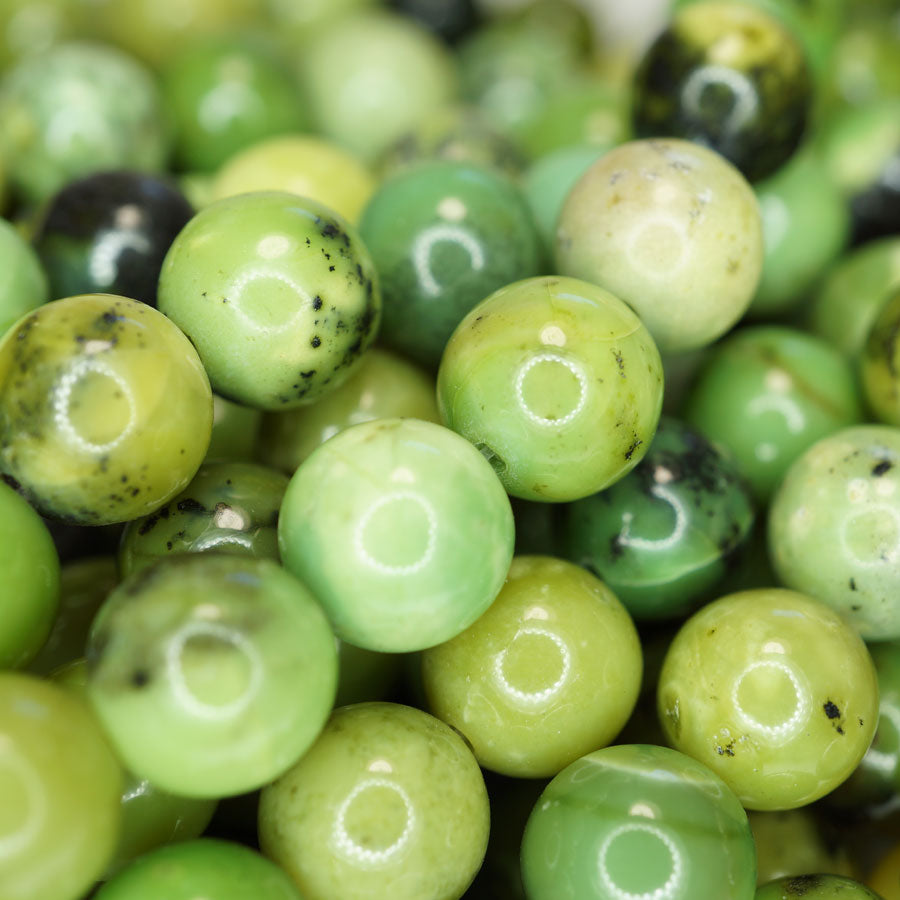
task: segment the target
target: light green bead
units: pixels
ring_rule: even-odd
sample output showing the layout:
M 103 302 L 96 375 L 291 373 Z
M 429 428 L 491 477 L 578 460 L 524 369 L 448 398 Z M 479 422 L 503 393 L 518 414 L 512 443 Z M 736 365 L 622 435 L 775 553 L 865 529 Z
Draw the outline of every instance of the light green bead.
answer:
M 19 318 L 46 301 L 49 295 L 47 279 L 36 252 L 6 220 L 0 218 L 0 335 Z M 0 175 L 0 203 L 2 203 L 2 175 Z
M 637 633 L 625 608 L 599 579 L 572 563 L 550 557 L 528 556 L 515 558 L 503 589 L 486 613 L 460 635 L 423 653 L 423 677 L 432 712 L 467 737 L 481 766 L 515 777 L 547 777 L 555 774 L 582 755 L 609 744 L 624 726 L 636 701 L 641 679 L 641 652 Z
M 292 876 L 306 900 L 364 900 L 375 897 L 390 897 L 394 900 L 459 900 L 481 864 L 488 838 L 489 822 L 488 799 L 480 769 L 462 738 L 439 720 L 417 709 L 388 703 L 367 703 L 338 709 L 313 747 L 289 772 L 262 792 L 259 814 L 259 837 L 262 850 Z
M 442 426 L 413 419 L 382 419 L 349 428 L 318 447 L 296 471 L 286 492 L 279 517 L 279 545 L 284 566 L 309 586 L 322 603 L 338 636 L 365 649 L 405 652 L 432 646 L 459 634 L 484 612 L 499 592 L 511 561 L 514 541 L 513 520 L 508 498 L 489 464 L 469 443 Z
M 656 346 L 640 319 L 624 302 L 598 286 L 570 278 L 540 277 L 519 281 L 500 289 L 473 309 L 460 324 L 445 349 L 438 375 L 438 404 L 444 422 L 472 442 L 489 459 L 509 493 L 525 500 L 559 501 L 576 499 L 599 491 L 630 471 L 642 459 L 656 428 L 662 403 L 662 366 Z

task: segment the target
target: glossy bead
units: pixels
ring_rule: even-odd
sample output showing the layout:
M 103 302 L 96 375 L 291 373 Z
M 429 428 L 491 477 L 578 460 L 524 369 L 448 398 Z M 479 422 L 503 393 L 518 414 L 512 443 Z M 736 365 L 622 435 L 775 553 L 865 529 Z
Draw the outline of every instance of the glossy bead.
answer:
M 129 522 L 123 533 L 119 553 L 119 568 L 123 578 L 173 554 L 218 552 L 278 561 L 277 534 L 278 513 L 288 480 L 283 474 L 255 464 L 242 462 L 215 462 L 202 465 L 188 487 L 150 515 Z
M 900 425 L 900 373 L 896 370 L 900 349 L 897 342 L 900 329 L 900 287 L 888 295 L 881 307 L 873 323 L 860 356 L 859 365 L 862 390 L 868 408 L 876 420 L 893 425 Z
M 60 572 L 59 558 L 49 531 L 33 508 L 7 484 L 0 482 L 0 570 L 3 574 L 0 580 L 0 669 L 21 667 L 34 658 L 49 635 L 58 609 Z
M 47 277 L 35 252 L 10 223 L 0 217 L 0 335 L 21 317 L 46 301 L 49 296 Z M 2 185 L 0 185 L 0 208 L 2 208 Z
M 541 245 L 528 206 L 520 191 L 506 179 L 485 168 L 455 162 L 431 162 L 402 172 L 382 183 L 367 206 L 360 223 L 360 235 L 369 249 L 379 275 L 384 298 L 381 340 L 430 369 L 436 369 L 448 339 L 465 314 L 488 295 L 511 282 L 536 275 L 541 269 Z
M 663 417 L 647 454 L 632 472 L 604 491 L 568 505 L 561 513 L 563 555 L 599 575 L 638 621 L 684 616 L 712 591 L 725 574 L 731 558 L 747 542 L 754 520 L 753 506 L 747 487 L 732 460 L 711 444 L 702 434 L 674 419 Z
M 376 347 L 368 352 L 356 373 L 340 386 L 315 403 L 291 411 L 267 413 L 263 420 L 257 447 L 258 458 L 263 462 L 290 475 L 319 445 L 350 426 L 382 418 L 413 418 L 439 423 L 440 419 L 436 404 L 434 379 L 403 358 Z
M 354 154 L 335 143 L 314 135 L 282 135 L 261 141 L 234 155 L 220 168 L 211 185 L 211 200 L 218 200 L 244 193 L 279 190 L 307 197 L 325 205 L 355 224 L 376 186 L 375 179 L 365 166 Z
M 317 602 L 306 588 L 272 561 L 214 554 L 191 554 L 173 557 L 130 577 L 112 593 L 94 621 L 88 650 L 89 673 L 88 694 L 120 759 L 134 774 L 167 791 L 185 796 L 211 798 L 254 790 L 286 771 L 315 740 L 331 709 L 338 674 L 334 637 Z
M 174 160 L 179 168 L 197 171 L 213 171 L 237 152 L 265 138 L 303 130 L 306 124 L 303 99 L 289 69 L 265 43 L 236 34 L 228 38 L 194 40 L 165 65 L 161 79 L 163 99 L 172 119 L 175 133 Z
M 216 392 L 240 403 L 263 409 L 285 409 L 311 402 L 350 376 L 374 339 L 380 319 L 381 299 L 372 260 L 353 227 L 336 214 L 312 200 L 281 192 L 262 192 L 237 196 L 214 203 L 197 214 L 177 237 L 164 261 L 158 289 L 158 305 L 194 342 Z
M 277 527 L 283 565 L 310 587 L 323 605 L 338 636 L 365 649 L 406 652 L 433 646 L 458 634 L 482 614 L 496 597 L 506 576 L 513 552 L 513 521 L 508 498 L 488 462 L 469 443 L 442 426 L 413 419 L 382 419 L 349 428 L 317 448 L 296 471 L 285 495 Z
M 489 460 L 509 493 L 524 499 L 555 501 L 576 499 L 599 491 L 630 471 L 645 453 L 658 422 L 662 397 L 662 369 L 657 347 L 638 317 L 620 299 L 596 285 L 570 278 L 540 277 L 521 281 L 500 289 L 473 309 L 458 326 L 444 353 L 438 375 L 438 405 L 444 422 L 477 446 Z
M 789 809 L 805 805 L 829 792 L 849 776 L 866 752 L 877 725 L 878 702 L 876 673 L 866 647 L 851 625 L 824 603 L 794 591 L 772 588 L 733 593 L 702 608 L 682 626 L 667 652 L 658 684 L 658 711 L 668 743 L 713 769 L 729 786 L 747 809 Z
M 792 154 L 804 135 L 811 102 L 811 83 L 804 52 L 797 38 L 774 17 L 752 4 L 714 1 L 692 4 L 680 10 L 647 52 L 635 77 L 634 127 L 639 137 L 670 136 L 693 140 L 722 154 L 753 181 L 774 173 Z
M 730 900 L 753 900 L 755 885 L 755 851 L 745 812 L 731 790 L 709 769 L 686 756 L 664 747 L 645 745 L 620 745 L 597 751 L 574 762 L 551 781 L 536 804 L 527 824 L 522 844 L 522 869 L 528 900 L 618 900 L 626 898 L 726 897 Z
M 709 344 L 733 326 L 746 310 L 756 290 L 763 264 L 763 236 L 758 203 L 750 186 L 736 169 L 715 152 L 685 141 L 670 139 L 629 142 L 612 150 L 590 167 L 568 195 L 557 222 L 556 261 L 558 272 L 597 283 L 632 305 L 664 352 L 684 351 Z
M 841 430 L 817 442 L 793 464 L 772 501 L 769 516 L 769 548 L 775 570 L 783 585 L 811 594 L 836 609 L 852 623 L 867 640 L 891 640 L 900 638 L 900 575 L 896 562 L 900 555 L 900 429 L 879 425 L 861 425 Z
M 34 244 L 49 278 L 51 295 L 54 299 L 84 293 L 112 293 L 155 305 L 158 279 L 164 257 L 175 237 L 193 215 L 192 207 L 177 189 L 160 178 L 130 172 L 104 172 L 71 182 L 54 196 L 41 220 L 34 238 Z
M 0 84 L 0 116 L 6 125 L 0 134 L 0 148 L 12 186 L 30 203 L 40 203 L 74 178 L 102 170 L 131 168 L 142 171 L 157 171 L 163 168 L 168 147 L 159 93 L 150 73 L 139 63 L 117 49 L 102 44 L 72 43 L 51 47 L 46 53 L 25 59 L 6 72 Z
M 473 625 L 448 642 L 424 651 L 422 659 L 424 684 L 431 711 L 466 737 L 481 765 L 505 775 L 534 778 L 552 776 L 580 756 L 611 743 L 632 712 L 641 680 L 641 651 L 636 630 L 623 606 L 607 585 L 579 567 L 552 557 L 528 556 L 515 558 L 505 584 L 493 604 Z
M 808 311 L 809 327 L 812 332 L 821 336 L 852 360 L 857 359 L 879 310 L 893 288 L 900 288 L 900 237 L 889 237 L 865 243 L 844 256 L 828 273 L 812 299 Z
M 757 891 L 755 900 L 792 900 L 796 897 L 801 897 L 807 900 L 881 900 L 883 899 L 860 882 L 837 875 L 824 875 L 814 874 L 779 879 L 762 887 Z
M 153 900 L 164 897 L 168 900 L 192 900 L 199 896 L 210 896 L 220 900 L 241 900 L 251 896 L 258 900 L 304 900 L 282 870 L 251 849 L 240 844 L 208 838 L 162 847 L 145 855 L 102 886 L 95 900 Z
M 374 896 L 390 896 L 396 900 L 459 900 L 483 860 L 489 827 L 488 799 L 480 769 L 464 741 L 446 725 L 420 710 L 394 704 L 368 703 L 338 709 L 311 750 L 289 772 L 262 792 L 259 815 L 259 834 L 261 849 L 291 875 L 306 900 L 360 900 Z
M 0 346 L 0 467 L 15 479 L 42 513 L 77 523 L 96 525 L 125 521 L 149 513 L 186 486 L 195 473 L 207 449 L 212 421 L 212 400 L 207 376 L 194 348 L 181 331 L 157 310 L 136 301 L 104 293 L 70 297 L 41 306 L 9 331 Z
M 792 462 L 815 441 L 862 419 L 855 373 L 847 361 L 822 340 L 793 328 L 763 325 L 742 329 L 719 344 L 700 372 L 688 394 L 684 407 L 685 419 L 712 440 L 728 448 L 759 502 L 768 501 Z

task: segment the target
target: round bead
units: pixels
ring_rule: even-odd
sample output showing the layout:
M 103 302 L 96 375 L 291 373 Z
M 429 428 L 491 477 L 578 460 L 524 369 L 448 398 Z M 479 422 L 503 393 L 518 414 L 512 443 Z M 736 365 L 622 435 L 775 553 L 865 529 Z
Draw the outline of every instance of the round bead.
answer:
M 867 406 L 877 420 L 895 426 L 900 425 L 900 373 L 897 368 L 900 351 L 898 340 L 900 333 L 900 287 L 890 294 L 882 305 L 868 334 L 860 359 L 860 377 Z
M 169 319 L 143 303 L 113 295 L 93 294 L 61 299 L 38 308 L 11 328 L 0 345 L 0 468 L 16 480 L 43 514 L 93 526 L 125 521 L 151 512 L 187 485 L 206 453 L 212 425 L 212 399 L 207 375 L 191 343 Z
M 164 261 L 158 288 L 158 307 L 190 337 L 204 363 L 214 390 L 239 403 L 264 409 L 285 409 L 311 402 L 349 377 L 374 339 L 380 319 L 381 301 L 372 260 L 353 227 L 336 214 L 312 200 L 281 192 L 262 192 L 237 196 L 214 203 L 197 214 L 177 237 Z
M 759 207 L 752 189 L 738 171 L 714 151 L 683 141 L 668 139 L 629 142 L 611 150 L 590 167 L 568 195 L 557 222 L 556 259 L 558 272 L 597 283 L 632 305 L 663 351 L 682 351 L 708 345 L 734 325 L 747 309 L 757 288 L 763 264 L 763 237 Z
M 467 738 L 480 765 L 506 775 L 527 778 L 552 776 L 585 753 L 607 745 L 620 732 L 635 704 L 641 680 L 641 651 L 637 633 L 625 609 L 608 587 L 580 567 L 551 557 L 527 556 L 514 559 L 507 580 L 493 604 L 473 625 L 448 642 L 424 651 L 422 658 L 424 686 L 432 712 Z
M 548 501 L 571 500 L 597 492 L 628 473 L 642 458 L 656 429 L 662 401 L 662 367 L 656 346 L 640 319 L 624 302 L 596 285 L 570 278 L 538 277 L 503 287 L 474 308 L 462 321 L 447 345 L 438 374 L 438 404 L 444 422 L 479 448 L 489 460 L 509 493 L 519 498 Z
M 442 426 L 413 419 L 382 419 L 348 428 L 317 448 L 296 471 L 285 495 L 277 527 L 283 565 L 308 585 L 321 601 L 339 637 L 366 649 L 403 652 L 422 649 L 450 639 L 474 622 L 494 600 L 506 577 L 514 546 L 513 521 L 509 501 L 489 464 L 470 444 Z
M 658 711 L 668 743 L 715 770 L 748 809 L 789 809 L 808 804 L 837 787 L 856 768 L 873 738 L 878 716 L 877 679 L 865 645 L 848 622 L 819 601 L 793 591 L 772 588 L 746 591 L 728 595 L 702 608 L 682 626 L 668 650 L 658 683 Z
M 292 876 L 306 900 L 362 900 L 375 896 L 406 900 L 454 900 L 461 897 L 483 861 L 489 828 L 489 805 L 481 771 L 462 738 L 439 720 L 417 709 L 388 703 L 367 703 L 338 709 L 311 750 L 286 775 L 262 791 L 259 814 L 259 837 L 262 850 Z
M 732 792 L 710 769 L 669 748 L 646 745 L 620 745 L 596 751 L 574 762 L 553 779 L 541 795 L 528 820 L 522 844 L 522 875 L 529 900 L 620 900 L 626 898 L 727 897 L 731 900 L 753 900 L 755 888 L 755 852 L 746 814 Z
M 900 429 L 878 425 L 862 425 L 840 430 L 814 444 L 793 464 L 771 502 L 768 532 L 769 548 L 776 574 L 784 585 L 813 595 L 846 616 L 867 640 L 900 639 L 900 468 Z

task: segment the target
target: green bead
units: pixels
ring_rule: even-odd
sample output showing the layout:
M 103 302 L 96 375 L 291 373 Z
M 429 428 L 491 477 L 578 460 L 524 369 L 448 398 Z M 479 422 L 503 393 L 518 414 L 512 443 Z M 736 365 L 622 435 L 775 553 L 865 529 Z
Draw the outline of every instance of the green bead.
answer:
M 489 822 L 488 799 L 480 769 L 462 738 L 439 720 L 419 710 L 394 704 L 368 703 L 337 709 L 313 748 L 284 776 L 262 791 L 259 813 L 259 838 L 262 851 L 290 873 L 306 900 L 356 900 L 389 896 L 395 900 L 459 900 L 481 864 L 488 838 Z
M 17 480 L 33 503 L 45 514 L 83 524 L 99 525 L 126 521 L 153 511 L 188 484 L 206 453 L 212 424 L 212 399 L 207 375 L 190 341 L 168 318 L 146 304 L 113 295 L 93 294 L 67 298 L 43 305 L 14 325 L 0 345 L 0 468 Z
M 448 339 L 463 317 L 487 295 L 511 282 L 538 274 L 541 268 L 541 250 L 538 235 L 522 192 L 507 179 L 487 169 L 461 162 L 426 162 L 391 177 L 376 190 L 360 221 L 360 234 L 372 254 L 385 299 L 381 336 L 384 342 L 431 369 L 436 368 Z
M 283 192 L 264 192 L 240 195 L 211 204 L 196 215 L 173 242 L 162 267 L 158 292 L 158 308 L 173 320 L 194 342 L 216 392 L 245 405 L 266 409 L 284 409 L 311 402 L 349 377 L 374 339 L 379 323 L 381 303 L 373 262 L 354 229 L 339 216 L 314 201 Z
M 198 171 L 213 171 L 237 152 L 264 138 L 305 129 L 306 119 L 302 97 L 289 71 L 266 44 L 235 34 L 229 38 L 213 40 L 203 39 L 193 41 L 165 65 L 162 75 L 162 97 L 175 126 L 174 159 L 179 168 Z
M 336 686 L 337 660 L 334 638 L 317 602 L 304 586 L 271 561 L 215 554 L 188 554 L 163 561 L 126 579 L 110 596 L 94 622 L 87 654 L 90 668 L 88 695 L 122 761 L 134 774 L 167 791 L 186 796 L 211 798 L 254 790 L 286 771 L 316 738 L 331 709 Z
M 211 438 L 205 461 L 252 461 L 262 418 L 262 411 L 244 406 L 214 394 L 213 399 L 213 421 Z
M 646 53 L 635 76 L 634 128 L 639 137 L 670 136 L 696 141 L 722 154 L 753 181 L 774 173 L 794 153 L 804 133 L 811 105 L 812 87 L 803 45 L 778 19 L 756 5 L 711 0 L 682 7 Z
M 840 254 L 849 235 L 849 212 L 842 196 L 827 174 L 823 165 L 815 154 L 808 150 L 799 152 L 773 175 L 755 185 L 762 216 L 765 250 L 761 280 L 748 312 L 753 316 L 777 315 L 792 310 L 806 298 L 821 278 L 821 274 Z
M 622 300 L 596 285 L 570 278 L 542 277 L 523 280 L 500 289 L 473 309 L 459 325 L 444 352 L 438 376 L 438 404 L 444 422 L 472 442 L 490 461 L 510 495 L 525 499 L 555 501 L 576 499 L 599 491 L 630 471 L 642 458 L 656 429 L 662 401 L 662 366 L 656 346 L 640 320 Z
M 552 780 L 539 799 L 527 823 L 522 846 L 522 869 L 528 900 L 617 900 L 639 898 L 694 898 L 721 897 L 730 900 L 753 900 L 755 887 L 755 852 L 746 814 L 730 789 L 709 769 L 684 755 L 663 747 L 644 745 L 620 745 L 596 751 L 571 764 Z
M 812 300 L 808 313 L 810 330 L 826 340 L 851 359 L 855 360 L 862 351 L 868 334 L 880 308 L 894 288 L 900 288 L 900 237 L 889 237 L 866 243 L 846 255 L 830 270 Z
M 893 640 L 900 637 L 900 572 L 896 563 L 900 557 L 900 429 L 881 425 L 862 425 L 841 430 L 815 443 L 791 467 L 771 503 L 768 531 L 769 548 L 776 574 L 783 585 L 811 594 L 843 614 L 867 640 Z
M 123 578 L 173 554 L 217 552 L 278 561 L 277 532 L 278 511 L 289 480 L 283 474 L 257 464 L 236 462 L 215 462 L 202 465 L 191 482 L 183 491 L 150 515 L 129 522 L 123 532 L 119 550 L 119 568 Z
M 562 554 L 599 575 L 638 621 L 684 616 L 723 579 L 732 557 L 747 542 L 755 518 L 750 495 L 736 466 L 700 433 L 676 420 L 664 417 L 646 455 L 632 472 L 603 492 L 570 504 L 562 511 Z
M 859 361 L 862 390 L 867 406 L 878 421 L 893 425 L 900 425 L 900 374 L 897 369 L 899 353 L 898 338 L 900 331 L 900 287 L 889 294 L 876 316 L 863 348 Z
M 0 482 L 0 625 L 0 669 L 24 666 L 36 656 L 50 634 L 58 610 L 60 587 L 60 567 L 58 554 L 48 528 L 28 502 L 5 483 Z
M 748 809 L 790 809 L 810 803 L 837 787 L 858 765 L 871 741 L 877 724 L 878 699 L 876 674 L 866 647 L 851 625 L 824 603 L 794 591 L 772 588 L 733 593 L 705 606 L 682 626 L 667 652 L 658 683 L 658 711 L 668 743 L 717 772 Z
M 481 765 L 505 775 L 530 778 L 551 776 L 582 755 L 611 743 L 632 712 L 641 681 L 641 651 L 637 633 L 627 612 L 610 589 L 598 579 L 574 564 L 550 557 L 528 556 L 514 559 L 506 583 L 489 609 L 470 627 L 450 641 L 425 651 L 422 657 L 424 683 L 431 711 L 466 737 Z
M 758 501 L 765 502 L 777 488 L 791 463 L 814 442 L 862 418 L 855 375 L 849 363 L 833 348 L 820 339 L 795 329 L 779 326 L 754 326 L 737 332 L 719 344 L 696 379 L 686 399 L 684 418 L 713 441 L 729 449 Z
M 842 103 L 858 106 L 883 97 L 896 96 L 900 91 L 900 68 L 898 50 L 900 46 L 900 37 L 895 28 L 886 28 L 884 16 L 874 16 L 848 23 L 835 46 L 825 87 L 829 98 L 837 106 Z
M 0 218 L 0 335 L 8 329 L 15 321 L 46 301 L 49 295 L 47 279 L 36 253 L 12 225 Z M 2 203 L 2 186 L 0 186 L 0 203 Z
M 206 838 L 162 847 L 142 857 L 101 887 L 95 900 L 161 900 L 193 900 L 201 896 L 224 900 L 244 900 L 249 897 L 259 900 L 304 900 L 283 871 L 256 852 L 242 845 L 215 839 Z
M 161 171 L 169 148 L 158 89 L 149 71 L 135 60 L 115 48 L 101 44 L 71 43 L 52 47 L 44 53 L 25 59 L 6 72 L 0 84 L 0 117 L 5 123 L 0 135 L 0 149 L 12 186 L 30 203 L 40 203 L 72 179 L 97 171 L 127 168 L 142 171 Z
M 557 272 L 597 283 L 632 305 L 664 352 L 679 352 L 707 345 L 730 329 L 744 313 L 756 291 L 763 263 L 763 235 L 758 202 L 749 184 L 735 168 L 714 151 L 680 139 L 633 141 L 609 151 L 586 171 L 567 197 L 558 219 L 555 249 Z
M 512 515 L 508 498 L 488 462 L 469 443 L 442 426 L 413 419 L 382 419 L 349 428 L 318 447 L 297 470 L 286 492 L 279 517 L 278 536 L 283 565 L 309 586 L 322 603 L 339 638 L 370 650 L 406 652 L 433 646 L 458 634 L 482 614 L 499 592 L 511 562 L 514 540 Z
M 860 882 L 837 875 L 821 875 L 815 874 L 779 879 L 760 888 L 755 895 L 755 900 L 792 900 L 801 896 L 805 900 L 883 900 L 880 896 L 869 889 Z
M 434 380 L 417 367 L 398 356 L 376 347 L 368 351 L 356 372 L 340 386 L 315 403 L 289 411 L 268 413 L 264 416 L 257 446 L 257 455 L 261 461 L 290 475 L 322 443 L 349 426 L 381 418 L 414 418 L 439 423 Z

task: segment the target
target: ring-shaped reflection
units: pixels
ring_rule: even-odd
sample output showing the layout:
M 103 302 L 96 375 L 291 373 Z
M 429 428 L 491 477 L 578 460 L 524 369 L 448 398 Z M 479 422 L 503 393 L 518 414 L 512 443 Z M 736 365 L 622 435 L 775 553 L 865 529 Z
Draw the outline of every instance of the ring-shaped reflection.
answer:
M 609 833 L 602 843 L 598 853 L 598 872 L 600 881 L 607 896 L 616 900 L 677 900 L 682 897 L 685 879 L 684 856 L 676 842 L 662 827 L 645 822 L 629 822 L 618 827 Z M 664 883 L 655 889 L 638 893 L 623 889 L 615 883 L 609 871 L 608 856 L 614 843 L 625 835 L 636 832 L 642 832 L 650 835 L 658 840 L 669 854 L 671 866 L 669 874 Z
M 808 693 L 791 666 L 781 660 L 773 659 L 757 660 L 748 666 L 733 683 L 731 694 L 732 705 L 744 728 L 775 743 L 787 741 L 799 732 L 808 720 L 810 708 Z M 787 678 L 794 691 L 794 705 L 790 715 L 780 723 L 773 725 L 764 723 L 744 708 L 739 696 L 741 687 L 748 676 L 763 669 L 770 669 Z
M 370 567 L 385 575 L 394 576 L 408 576 L 423 570 L 432 560 L 436 546 L 438 527 L 438 518 L 432 505 L 420 495 L 411 491 L 397 491 L 381 497 L 365 510 L 358 520 L 353 535 L 353 544 L 357 558 Z M 423 512 L 426 526 L 425 546 L 419 558 L 405 564 L 389 564 L 375 558 L 366 546 L 365 535 L 375 515 L 393 503 L 413 502 Z
M 578 417 L 586 405 L 588 394 L 588 379 L 582 368 L 574 361 L 555 353 L 546 352 L 533 355 L 519 367 L 514 380 L 514 392 L 519 407 L 531 422 L 542 427 L 558 427 L 566 425 Z M 524 382 L 529 373 L 537 366 L 543 364 L 560 365 L 573 375 L 577 381 L 579 390 L 578 400 L 572 409 L 564 416 L 557 418 L 542 416 L 532 410 L 524 397 Z
M 674 519 L 672 530 L 669 534 L 659 538 L 645 538 L 632 535 L 631 530 L 634 515 L 629 512 L 624 512 L 622 517 L 623 527 L 617 539 L 619 545 L 647 551 L 665 551 L 678 544 L 682 539 L 687 529 L 689 521 L 687 510 L 679 497 L 669 489 L 660 484 L 654 484 L 650 489 L 650 493 L 658 499 L 666 503 L 673 509 Z
M 703 119 L 706 114 L 703 105 L 703 98 L 707 89 L 724 86 L 730 90 L 734 101 L 729 111 L 718 119 L 719 126 L 727 133 L 733 133 L 744 129 L 757 113 L 759 106 L 757 91 L 751 80 L 741 72 L 726 66 L 714 64 L 707 64 L 694 70 L 685 82 L 681 92 L 686 113 Z
M 567 644 L 558 634 L 538 626 L 527 626 L 517 630 L 512 642 L 493 658 L 492 677 L 504 696 L 515 704 L 526 707 L 542 707 L 555 698 L 568 682 L 572 669 L 572 654 Z M 560 675 L 549 685 L 540 691 L 524 691 L 515 687 L 509 682 L 504 669 L 508 654 L 513 644 L 524 635 L 540 636 L 552 642 L 560 653 Z
M 312 303 L 303 284 L 272 268 L 261 265 L 244 267 L 228 286 L 228 297 L 218 298 L 230 307 L 245 326 L 258 334 L 269 336 L 295 331 L 303 318 L 309 315 L 312 309 Z M 247 290 L 252 287 L 265 299 L 265 304 L 256 309 L 247 303 L 248 297 Z M 265 282 L 274 283 L 274 288 L 267 291 L 264 287 Z M 278 302 L 279 295 L 287 298 L 280 309 Z
M 431 256 L 433 249 L 437 244 L 450 243 L 457 245 L 469 256 L 472 271 L 480 271 L 485 266 L 485 258 L 482 246 L 478 239 L 460 225 L 441 224 L 430 227 L 417 236 L 412 249 L 413 263 L 422 289 L 428 296 L 437 296 L 444 288 L 434 276 L 431 265 Z
M 895 566 L 900 559 L 900 512 L 894 505 L 868 501 L 858 513 L 846 516 L 840 526 L 840 539 L 842 549 L 846 557 L 856 566 L 863 568 L 886 568 Z M 891 534 L 886 534 L 885 525 L 891 527 Z M 861 550 L 869 551 L 863 556 Z

